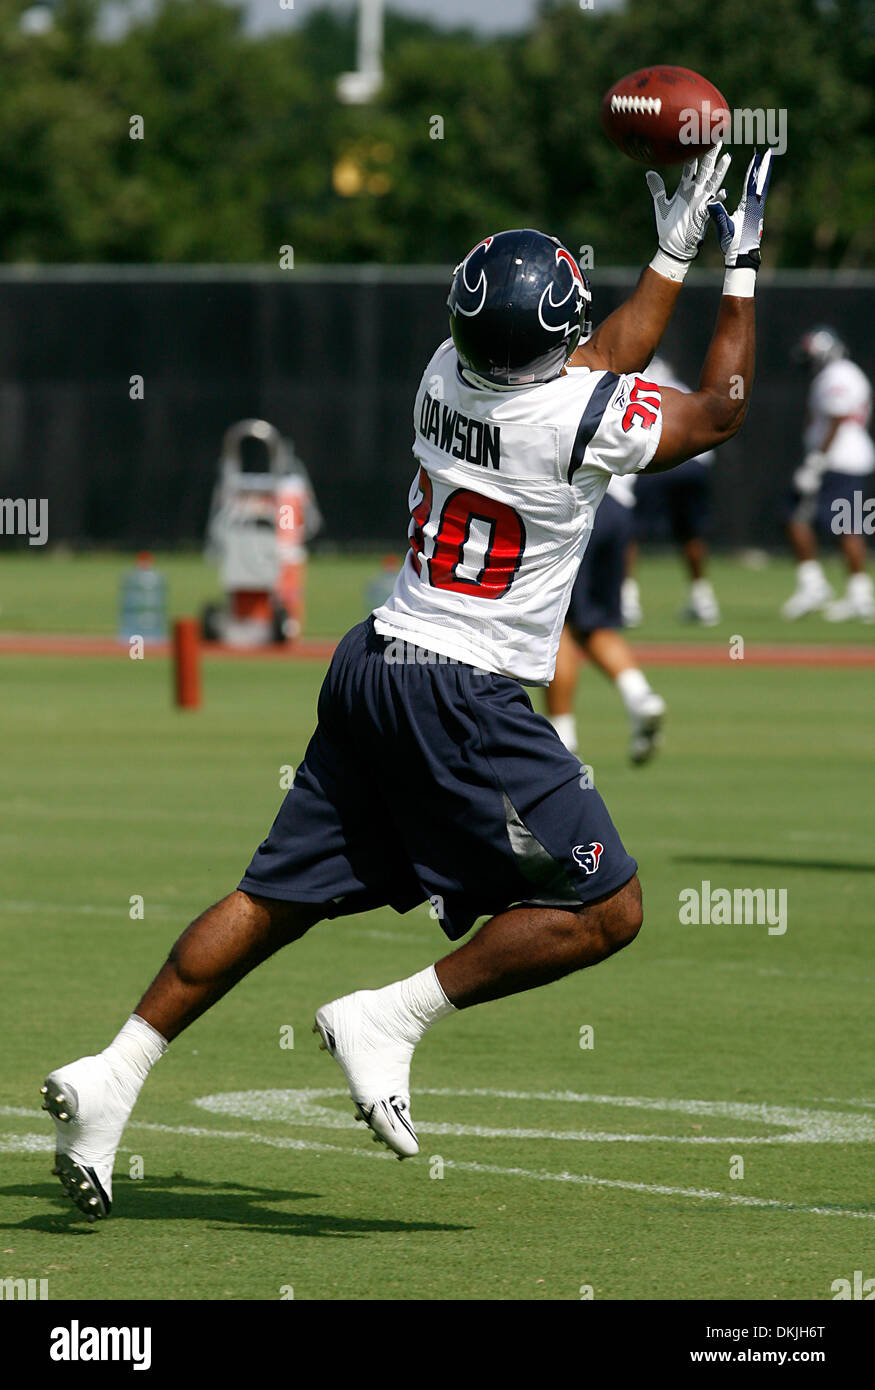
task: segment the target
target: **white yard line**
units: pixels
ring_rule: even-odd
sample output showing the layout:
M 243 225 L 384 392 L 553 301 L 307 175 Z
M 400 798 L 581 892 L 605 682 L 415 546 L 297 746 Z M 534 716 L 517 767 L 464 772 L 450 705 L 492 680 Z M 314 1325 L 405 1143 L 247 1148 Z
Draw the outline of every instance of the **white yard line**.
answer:
M 3 902 L 3 910 L 11 915 L 24 915 L 50 913 L 66 916 L 103 916 L 121 919 L 127 919 L 130 909 L 129 904 L 121 901 L 115 906 L 106 906 L 86 904 L 73 904 L 61 902 L 44 902 L 13 900 Z M 174 909 L 150 901 L 147 906 L 149 917 L 171 917 L 174 913 L 181 915 L 178 909 Z
M 443 1159 L 444 1167 L 455 1171 L 531 1180 L 618 1189 L 647 1195 L 681 1197 L 702 1201 L 713 1201 L 729 1206 L 757 1208 L 820 1216 L 838 1216 L 875 1221 L 875 1212 L 843 1207 L 825 1208 L 774 1199 L 750 1197 L 707 1189 L 688 1188 L 599 1177 L 593 1175 L 530 1169 Z M 395 1155 L 366 1148 L 352 1147 L 235 1130 L 227 1131 L 195 1127 L 132 1122 L 129 1129 L 194 1138 L 241 1142 L 300 1152 L 333 1153 L 348 1157 L 391 1161 Z M 0 1137 L 0 1152 L 16 1153 L 51 1152 L 54 1143 L 47 1136 L 28 1134 Z
M 556 1103 L 675 1113 L 718 1121 L 737 1120 L 780 1131 L 767 1134 L 661 1134 L 595 1129 L 560 1130 L 551 1128 L 503 1127 L 417 1121 L 417 1129 L 425 1135 L 579 1142 L 760 1145 L 814 1143 L 859 1143 L 875 1141 L 875 1119 L 871 1115 L 754 1103 L 722 1102 L 551 1091 L 532 1092 L 489 1088 L 417 1088 L 416 1096 L 461 1097 L 510 1100 L 524 1104 Z M 222 1093 L 198 1098 L 194 1103 L 209 1112 L 243 1118 L 330 1128 L 345 1127 L 345 1118 L 338 1111 L 319 1104 L 324 1099 L 348 1096 L 343 1089 L 309 1088 L 302 1090 L 275 1090 Z
M 559 1091 L 527 1092 L 481 1088 L 462 1089 L 426 1088 L 417 1093 L 424 1095 L 603 1105 L 697 1115 L 721 1119 L 732 1118 L 790 1127 L 787 1134 L 735 1137 L 641 1135 L 595 1131 L 559 1131 L 442 1124 L 419 1124 L 420 1133 L 438 1136 L 600 1142 L 722 1143 L 729 1144 L 864 1142 L 875 1137 L 875 1122 L 867 1115 L 743 1103 L 680 1100 L 672 1098 L 621 1097 Z M 492 1164 L 443 1158 L 444 1167 L 460 1172 L 623 1190 L 647 1195 L 679 1197 L 728 1205 L 813 1215 L 875 1220 L 875 1212 L 849 1207 L 825 1207 L 719 1191 L 649 1183 L 577 1173 Z M 319 1104 L 323 1099 L 349 1098 L 346 1091 L 333 1088 L 312 1088 L 295 1091 L 232 1092 L 199 1098 L 195 1103 L 213 1113 L 314 1128 L 351 1129 L 351 1122 L 337 1110 Z M 395 1156 L 369 1148 L 248 1131 L 132 1121 L 128 1128 L 141 1132 L 256 1144 L 279 1149 L 389 1161 Z M 0 1134 L 0 1153 L 52 1152 L 53 1140 L 47 1133 Z M 41 1117 L 41 1110 L 0 1105 L 0 1117 L 33 1119 Z M 843 1101 L 839 1103 L 868 1106 L 868 1102 Z

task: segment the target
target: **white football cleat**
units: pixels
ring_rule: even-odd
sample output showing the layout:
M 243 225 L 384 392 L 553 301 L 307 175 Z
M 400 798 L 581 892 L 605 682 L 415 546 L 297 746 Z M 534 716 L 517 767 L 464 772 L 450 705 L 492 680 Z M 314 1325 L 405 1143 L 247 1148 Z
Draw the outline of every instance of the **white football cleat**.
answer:
M 711 583 L 705 579 L 699 579 L 692 582 L 687 603 L 680 613 L 683 620 L 699 623 L 704 626 L 716 626 L 720 620 L 720 609 Z
M 56 1156 L 53 1171 L 78 1209 L 92 1221 L 109 1216 L 112 1204 L 112 1177 L 115 1155 L 132 1106 L 110 1065 L 102 1056 L 88 1056 L 50 1072 L 41 1088 L 43 1107 L 53 1116 L 56 1132 Z
M 651 691 L 640 702 L 631 718 L 632 726 L 632 735 L 630 745 L 630 760 L 638 766 L 649 760 L 662 742 L 662 725 L 666 710 L 665 702 L 661 696 Z
M 368 1006 L 374 991 L 358 991 L 322 1006 L 316 1013 L 314 1029 L 322 1038 L 321 1046 L 337 1061 L 348 1083 L 358 1119 L 368 1124 L 377 1141 L 383 1142 L 402 1159 L 418 1154 L 419 1146 L 410 1115 L 409 1075 L 414 1046 L 387 1033 L 383 1017 Z
M 792 621 L 811 613 L 816 612 L 824 608 L 833 596 L 833 589 L 827 580 L 823 579 L 799 586 L 781 608 L 781 615 L 784 620 Z
M 869 623 L 875 621 L 875 596 L 871 578 L 867 573 L 852 575 L 848 583 L 845 595 L 827 606 L 824 611 L 824 616 L 827 621 L 838 622 L 857 620 Z

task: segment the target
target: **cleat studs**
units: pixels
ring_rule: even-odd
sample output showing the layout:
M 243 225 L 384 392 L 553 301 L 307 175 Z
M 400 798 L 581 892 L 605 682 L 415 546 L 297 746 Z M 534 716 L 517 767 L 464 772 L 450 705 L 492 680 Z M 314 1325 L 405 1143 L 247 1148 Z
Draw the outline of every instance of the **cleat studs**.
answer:
M 98 1205 L 98 1200 L 96 1196 L 92 1196 L 89 1201 L 89 1206 L 94 1207 Z
M 67 1121 L 69 1118 L 68 1112 L 62 1111 L 58 1115 L 58 1119 L 62 1121 Z
M 54 1097 L 55 1103 L 64 1103 L 65 1097 L 59 1093 Z
M 40 1088 L 40 1093 L 45 1096 L 47 1093 L 48 1089 L 46 1085 L 42 1085 Z
M 87 1192 L 89 1189 L 89 1183 L 86 1181 L 82 1181 L 79 1185 L 80 1191 Z

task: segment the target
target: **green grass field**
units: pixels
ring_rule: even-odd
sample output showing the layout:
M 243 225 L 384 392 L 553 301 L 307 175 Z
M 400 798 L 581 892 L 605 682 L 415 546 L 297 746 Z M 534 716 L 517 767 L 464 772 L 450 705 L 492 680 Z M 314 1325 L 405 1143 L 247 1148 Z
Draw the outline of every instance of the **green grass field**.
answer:
M 731 556 L 713 556 L 710 570 L 724 614 L 719 628 L 701 628 L 679 622 L 677 614 L 686 596 L 681 564 L 672 554 L 644 555 L 640 574 L 646 622 L 635 634 L 646 640 L 714 643 L 737 633 L 751 642 L 784 642 L 873 643 L 875 628 L 857 623 L 829 624 L 818 614 L 788 625 L 779 618 L 779 607 L 794 589 L 792 564 L 754 552 L 754 563 Z M 113 554 L 73 556 L 65 552 L 16 551 L 0 559 L 0 632 L 113 634 L 117 621 L 119 580 L 132 564 L 132 557 Z M 319 555 L 310 563 L 307 590 L 307 635 L 314 638 L 338 636 L 370 610 L 365 596 L 370 582 L 380 573 L 380 555 Z M 205 603 L 220 596 L 215 569 L 199 557 L 186 554 L 156 555 L 155 564 L 168 578 L 171 610 L 176 614 L 197 613 Z M 846 577 L 836 556 L 828 555 L 823 566 L 838 595 L 843 591 Z
M 545 989 L 467 1011 L 428 1033 L 415 1059 L 413 1108 L 423 1148 L 419 1159 L 400 1165 L 354 1124 L 340 1073 L 309 1033 L 314 1008 L 332 996 L 409 975 L 443 953 L 445 940 L 424 906 L 401 918 L 388 910 L 323 925 L 255 973 L 173 1045 L 143 1091 L 117 1162 L 113 1219 L 91 1226 L 72 1216 L 51 1169 L 50 1121 L 39 1110 L 38 1087 L 48 1069 L 109 1042 L 188 919 L 234 886 L 281 800 L 280 766 L 301 760 L 313 724 L 320 664 L 210 659 L 201 712 L 172 710 L 166 659 L 2 657 L 2 1086 L 0 1090 L 0 1277 L 49 1278 L 49 1298 L 278 1299 L 292 1287 L 295 1299 L 579 1299 L 584 1285 L 599 1299 L 830 1299 L 834 1279 L 875 1275 L 872 1150 L 875 1128 L 871 1026 L 873 979 L 872 669 L 758 667 L 745 661 L 651 672 L 670 709 L 664 753 L 643 770 L 627 766 L 625 717 L 608 683 L 585 670 L 577 699 L 582 751 L 629 849 L 639 859 L 646 923 L 636 943 L 617 958 Z M 728 559 L 714 564 L 725 621 L 706 635 L 679 627 L 673 616 L 683 589 L 673 560 L 645 563 L 646 638 L 870 641 L 872 629 L 780 624 L 774 612 L 792 584 L 788 565 L 754 571 Z M 120 557 L 60 559 L 5 557 L 0 568 L 0 629 L 112 632 Z M 706 880 L 716 887 L 787 890 L 787 932 L 771 935 L 766 925 L 681 925 L 678 894 Z M 335 635 L 361 615 L 363 588 L 377 563 L 364 557 L 315 563 L 310 588 L 310 635 Z M 199 560 L 167 559 L 175 611 L 193 610 L 216 586 Z M 144 898 L 144 919 L 130 917 L 133 895 Z M 582 1027 L 591 1026 L 594 1046 L 581 1048 Z

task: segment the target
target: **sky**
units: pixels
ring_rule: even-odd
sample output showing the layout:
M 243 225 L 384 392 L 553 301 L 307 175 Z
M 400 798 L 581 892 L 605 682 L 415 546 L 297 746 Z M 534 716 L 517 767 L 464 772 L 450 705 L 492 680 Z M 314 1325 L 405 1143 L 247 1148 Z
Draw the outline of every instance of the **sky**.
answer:
M 465 26 L 486 34 L 519 31 L 528 28 L 535 15 L 538 0 L 386 0 L 386 7 L 448 28 Z M 293 28 L 314 10 L 329 8 L 349 11 L 358 0 L 282 0 L 241 0 L 248 12 L 247 28 L 254 33 Z M 127 0 L 123 8 L 107 0 L 102 10 L 101 31 L 107 38 L 114 38 L 126 30 L 132 16 L 149 13 L 153 7 L 152 0 Z M 619 7 L 625 0 L 590 0 L 585 9 L 602 11 Z M 33 6 L 39 6 L 42 0 L 32 0 Z
M 433 23 L 449 27 L 465 25 L 484 32 L 503 32 L 524 29 L 531 23 L 536 10 L 536 0 L 387 0 L 387 5 L 400 12 L 427 19 Z M 334 8 L 349 9 L 353 0 L 294 0 L 293 10 L 280 8 L 280 0 L 249 0 L 250 28 L 264 30 L 294 22 L 314 8 L 323 8 L 327 2 Z M 594 7 L 601 9 L 615 8 L 621 0 L 594 0 Z

